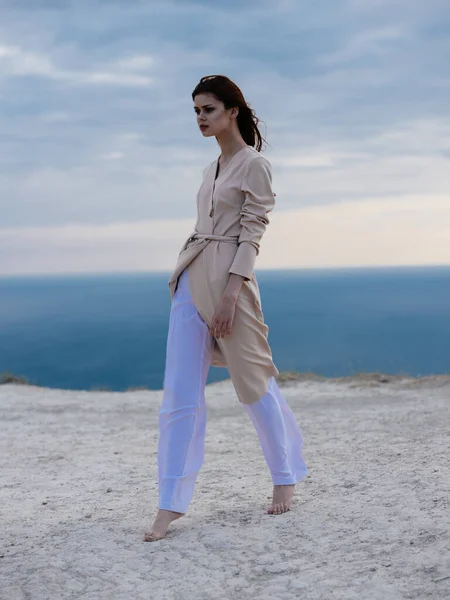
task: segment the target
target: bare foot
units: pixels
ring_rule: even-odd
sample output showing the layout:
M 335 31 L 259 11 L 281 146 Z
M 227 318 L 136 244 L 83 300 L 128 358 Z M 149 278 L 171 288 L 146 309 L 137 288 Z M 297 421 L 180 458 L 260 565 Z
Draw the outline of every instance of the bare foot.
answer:
M 276 515 L 281 514 L 289 510 L 292 504 L 294 494 L 295 484 L 291 484 L 289 485 L 274 485 L 272 505 L 267 509 L 267 513 Z
M 180 513 L 162 509 L 159 509 L 157 515 L 155 519 L 152 527 L 149 531 L 145 533 L 144 540 L 150 542 L 162 539 L 165 537 L 168 528 L 171 522 L 181 517 L 185 513 Z

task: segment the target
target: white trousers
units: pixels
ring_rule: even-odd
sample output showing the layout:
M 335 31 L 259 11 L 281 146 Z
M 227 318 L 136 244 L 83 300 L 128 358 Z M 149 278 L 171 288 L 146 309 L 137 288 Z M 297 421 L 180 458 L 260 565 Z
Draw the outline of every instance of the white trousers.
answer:
M 199 314 L 191 298 L 187 268 L 181 275 L 171 306 L 167 344 L 163 397 L 159 415 L 158 470 L 159 508 L 184 513 L 187 509 L 193 497 L 196 479 L 204 460 L 204 446 L 206 427 L 205 387 L 211 360 L 213 340 L 208 327 Z M 308 471 L 302 455 L 303 440 L 301 431 L 291 410 L 280 392 L 274 377 L 269 380 L 268 391 L 257 401 L 250 404 L 241 404 L 247 412 L 255 427 L 263 454 L 275 485 L 294 484 L 307 475 Z

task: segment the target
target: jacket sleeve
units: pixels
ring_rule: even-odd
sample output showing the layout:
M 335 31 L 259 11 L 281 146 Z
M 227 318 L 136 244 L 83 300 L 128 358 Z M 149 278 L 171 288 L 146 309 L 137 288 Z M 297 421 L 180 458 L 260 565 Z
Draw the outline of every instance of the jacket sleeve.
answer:
M 241 229 L 238 248 L 229 272 L 243 276 L 247 280 L 251 279 L 253 273 L 256 257 L 259 253 L 260 241 L 269 222 L 268 213 L 274 208 L 275 200 L 272 188 L 272 178 L 270 162 L 261 155 L 251 161 L 241 184 L 241 189 L 244 193 L 245 197 L 241 211 Z

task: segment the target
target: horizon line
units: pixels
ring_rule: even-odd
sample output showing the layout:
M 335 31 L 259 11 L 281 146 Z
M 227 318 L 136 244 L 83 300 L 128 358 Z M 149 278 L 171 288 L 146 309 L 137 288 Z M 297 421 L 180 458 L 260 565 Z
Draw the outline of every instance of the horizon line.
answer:
M 416 269 L 445 269 L 450 268 L 450 263 L 428 263 L 426 264 L 368 265 L 319 266 L 314 266 L 267 268 L 255 269 L 255 275 L 266 273 L 281 272 L 316 271 L 383 270 Z M 117 276 L 148 275 L 163 275 L 171 277 L 172 270 L 129 270 L 125 271 L 72 271 L 50 272 L 32 272 L 4 274 L 0 273 L 0 279 L 26 278 L 41 277 L 78 277 L 83 276 L 87 277 L 115 275 Z

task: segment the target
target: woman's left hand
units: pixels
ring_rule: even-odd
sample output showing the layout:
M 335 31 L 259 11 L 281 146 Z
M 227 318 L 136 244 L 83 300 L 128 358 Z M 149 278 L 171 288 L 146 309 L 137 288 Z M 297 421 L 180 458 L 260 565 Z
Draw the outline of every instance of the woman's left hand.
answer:
M 210 330 L 211 334 L 216 338 L 219 339 L 231 334 L 236 305 L 236 299 L 224 296 L 217 307 L 211 323 Z

